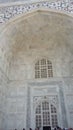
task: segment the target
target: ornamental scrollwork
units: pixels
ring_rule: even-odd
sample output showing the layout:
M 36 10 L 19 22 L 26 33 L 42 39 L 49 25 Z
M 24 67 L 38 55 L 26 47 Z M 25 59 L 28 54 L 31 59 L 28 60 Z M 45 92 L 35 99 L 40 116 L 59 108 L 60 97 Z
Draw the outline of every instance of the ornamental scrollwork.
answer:
M 0 23 L 5 23 L 12 18 L 17 16 L 18 15 L 23 14 L 27 12 L 30 12 L 32 10 L 40 9 L 40 8 L 53 9 L 62 11 L 73 14 L 73 4 L 72 0 L 68 1 L 70 0 L 63 0 L 59 1 L 53 2 L 48 2 L 44 1 L 46 2 L 41 2 L 30 4 L 15 5 L 10 6 L 0 7 Z

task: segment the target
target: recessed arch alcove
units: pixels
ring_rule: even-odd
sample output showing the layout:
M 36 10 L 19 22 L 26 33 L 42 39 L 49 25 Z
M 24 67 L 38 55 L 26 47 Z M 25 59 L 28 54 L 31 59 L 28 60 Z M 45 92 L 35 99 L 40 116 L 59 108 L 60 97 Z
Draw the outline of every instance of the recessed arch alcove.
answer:
M 68 91 L 71 94 L 73 91 L 73 86 L 72 88 L 73 82 L 72 78 L 73 74 L 73 67 L 72 69 L 73 61 L 73 18 L 65 14 L 55 11 L 57 12 L 46 10 L 40 10 L 40 9 L 30 13 L 21 15 L 6 23 L 3 27 L 3 31 L 1 32 L 0 39 L 0 44 L 1 62 L 0 64 L 1 68 L 4 72 L 8 78 L 7 87 L 4 88 L 6 88 L 5 95 L 6 98 L 4 100 L 6 104 L 6 108 L 4 111 L 4 130 L 7 129 L 12 129 L 16 128 L 20 130 L 23 127 L 27 128 L 31 127 L 35 128 L 34 109 L 34 104 L 35 100 L 42 98 L 42 100 L 44 96 L 48 96 L 48 99 L 51 98 L 55 99 L 56 97 L 56 101 L 58 106 L 58 122 L 61 127 L 66 127 L 73 126 L 72 121 L 71 123 L 72 118 L 73 118 L 71 114 L 73 105 L 69 106 L 69 99 L 71 102 L 71 104 L 73 104 L 73 100 L 70 100 L 71 96 L 73 97 L 72 95 L 68 95 Z M 46 78 L 42 78 L 36 79 L 35 76 L 35 64 L 39 59 L 44 59 L 44 61 L 48 61 L 52 64 L 53 76 Z M 71 107 L 71 110 L 69 111 L 69 107 Z M 60 115 L 63 113 L 65 115 Z M 68 98 L 68 101 L 65 99 Z M 71 116 L 71 121 L 70 119 Z
M 34 62 L 35 58 L 44 57 L 44 56 L 50 58 L 52 59 L 50 60 L 57 61 L 61 62 L 62 66 L 63 66 L 66 61 L 66 66 L 71 60 L 72 62 L 72 56 L 73 50 L 72 52 L 73 45 L 72 40 L 73 40 L 72 36 L 73 32 L 73 18 L 64 14 L 45 10 L 38 10 L 36 11 L 35 11 L 26 15 L 21 15 L 21 17 L 18 17 L 13 20 L 10 20 L 2 33 L 1 38 L 1 50 L 3 54 L 3 59 L 5 56 L 5 61 L 7 58 L 7 61 L 10 65 L 13 61 L 14 58 L 16 62 L 16 60 L 21 54 L 24 58 L 25 57 L 27 56 L 26 60 L 28 59 L 32 59 L 30 58 L 31 56 L 33 60 L 32 63 Z M 68 71 L 68 75 L 69 77 L 69 73 Z M 61 73 L 59 76 L 62 75 Z M 66 68 L 65 66 L 64 67 Z

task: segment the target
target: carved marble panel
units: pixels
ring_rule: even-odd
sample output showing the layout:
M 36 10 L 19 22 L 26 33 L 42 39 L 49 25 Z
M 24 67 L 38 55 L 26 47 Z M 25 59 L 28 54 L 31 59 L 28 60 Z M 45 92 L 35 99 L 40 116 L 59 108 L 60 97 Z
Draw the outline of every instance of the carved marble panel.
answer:
M 37 105 L 41 102 L 45 100 L 52 103 L 57 106 L 58 100 L 58 99 L 57 95 L 53 96 L 53 95 L 49 96 L 39 96 L 41 97 L 37 96 L 33 97 L 33 99 L 34 109 L 35 109 Z
M 3 7 L 0 8 L 0 23 L 4 23 L 8 21 L 10 19 L 17 16 L 18 15 L 28 12 L 31 12 L 31 10 L 34 10 L 42 8 L 51 9 L 58 10 L 69 13 L 73 13 L 73 2 L 71 1 L 65 0 L 59 1 L 61 0 L 54 2 L 47 2 L 49 1 L 45 2 L 47 1 L 43 2 L 38 2 L 40 3 L 36 2 L 38 3 L 29 4 L 15 5 L 11 6 Z

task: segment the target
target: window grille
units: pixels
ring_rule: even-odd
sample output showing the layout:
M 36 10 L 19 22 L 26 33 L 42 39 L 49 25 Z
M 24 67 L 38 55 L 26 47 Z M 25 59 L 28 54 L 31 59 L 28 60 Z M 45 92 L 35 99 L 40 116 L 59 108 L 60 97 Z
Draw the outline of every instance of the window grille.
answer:
M 35 78 L 44 78 L 53 77 L 52 63 L 48 60 L 46 59 L 42 59 L 38 61 L 37 61 L 35 65 Z
M 36 127 L 49 126 L 51 126 L 53 128 L 57 126 L 58 124 L 57 115 L 57 111 L 55 107 L 53 107 L 55 106 L 51 104 L 46 101 L 43 102 L 39 105 L 38 106 L 36 109 L 36 114 L 35 112 L 36 116 Z

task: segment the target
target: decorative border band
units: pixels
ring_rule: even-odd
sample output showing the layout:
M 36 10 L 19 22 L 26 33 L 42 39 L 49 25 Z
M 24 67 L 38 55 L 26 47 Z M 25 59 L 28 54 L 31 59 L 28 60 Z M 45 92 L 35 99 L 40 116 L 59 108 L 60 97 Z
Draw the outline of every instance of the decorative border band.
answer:
M 70 0 L 61 0 L 63 1 L 49 2 L 45 1 L 47 2 L 41 2 L 29 4 L 15 5 L 3 7 L 0 8 L 0 24 L 3 23 L 5 23 L 12 18 L 17 16 L 18 15 L 28 12 L 30 12 L 32 10 L 39 9 L 43 7 L 44 8 L 49 9 L 53 9 L 63 11 L 67 13 L 73 14 L 73 4 L 72 0 L 68 1 Z

